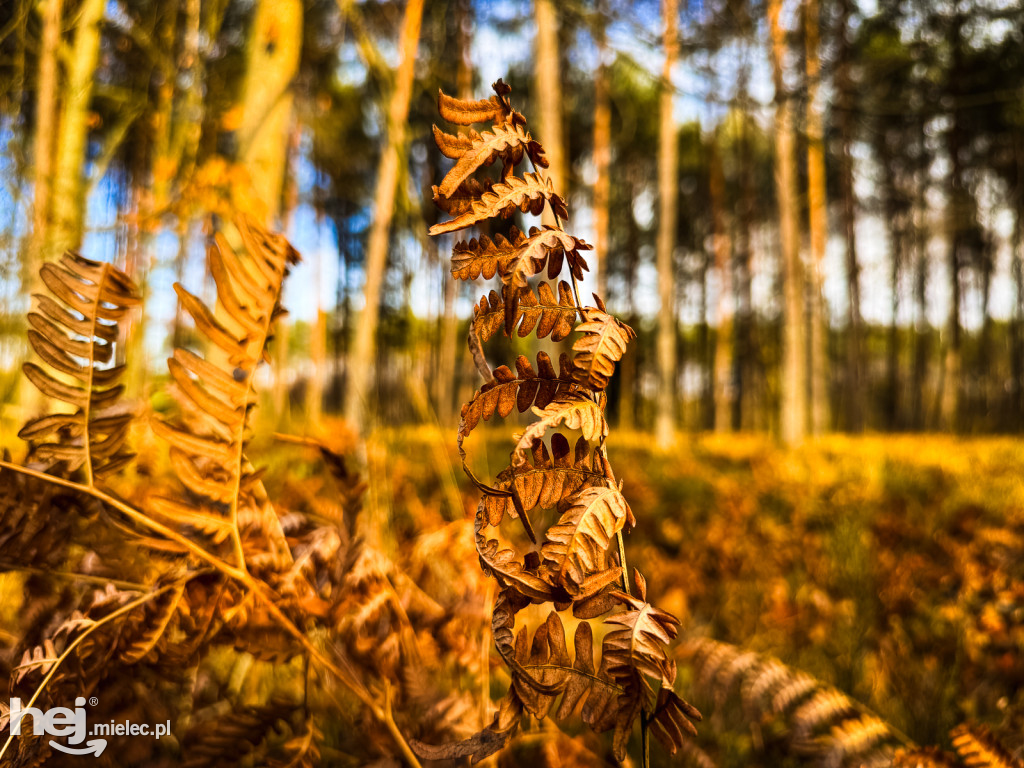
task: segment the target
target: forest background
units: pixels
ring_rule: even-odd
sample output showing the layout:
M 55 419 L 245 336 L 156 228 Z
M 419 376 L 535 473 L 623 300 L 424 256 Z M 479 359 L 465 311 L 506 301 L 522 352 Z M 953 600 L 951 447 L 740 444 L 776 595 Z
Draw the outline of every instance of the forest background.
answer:
M 476 504 L 453 455 L 459 408 L 479 385 L 464 341 L 474 307 L 490 286 L 451 280 L 447 241 L 425 235 L 438 218 L 430 190 L 448 168 L 432 144 L 438 90 L 478 99 L 502 76 L 549 154 L 551 179 L 568 202 L 574 231 L 594 245 L 582 291 L 596 290 L 637 334 L 609 391 L 609 415 L 618 432 L 609 450 L 630 459 L 623 477 L 651 518 L 636 535 L 665 603 L 689 630 L 779 656 L 862 699 L 921 744 L 944 743 L 948 729 L 969 716 L 996 726 L 1024 713 L 1024 496 L 1019 481 L 1024 455 L 1013 438 L 1024 423 L 1024 5 L 1014 0 L 766 0 L 537 2 L 278 0 L 4 0 L 0 12 L 0 445 L 18 452 L 17 429 L 40 405 L 20 373 L 29 352 L 25 318 L 38 267 L 70 248 L 129 270 L 142 287 L 143 304 L 127 335 L 127 396 L 159 413 L 169 408 L 165 359 L 171 350 L 198 341 L 170 286 L 177 280 L 205 299 L 213 295 L 204 254 L 210 218 L 246 208 L 284 231 L 304 257 L 289 279 L 272 355 L 259 380 L 264 431 L 366 443 L 361 454 L 386 550 L 463 519 Z M 531 339 L 500 337 L 489 353 L 501 364 L 533 351 Z M 709 746 L 725 764 L 749 757 L 755 738 Z

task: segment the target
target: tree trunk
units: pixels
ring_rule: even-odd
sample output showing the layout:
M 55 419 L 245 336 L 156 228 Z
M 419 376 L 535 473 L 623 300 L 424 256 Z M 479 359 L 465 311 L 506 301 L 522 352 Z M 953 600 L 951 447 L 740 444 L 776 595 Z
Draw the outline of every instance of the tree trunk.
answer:
M 774 125 L 776 152 L 775 178 L 779 212 L 779 226 L 784 288 L 784 318 L 782 352 L 780 429 L 783 442 L 789 445 L 800 443 L 806 431 L 807 397 L 804 297 L 804 278 L 799 252 L 799 234 L 793 118 L 793 109 L 784 85 L 783 70 L 787 50 L 786 31 L 782 28 L 780 19 L 782 0 L 768 0 L 768 11 L 772 45 L 771 52 L 776 103 Z
M 279 226 L 292 128 L 292 82 L 297 72 L 302 45 L 303 15 L 301 0 L 260 0 L 255 9 L 246 52 L 246 70 L 241 92 L 241 114 L 237 157 L 248 172 L 253 213 L 269 227 Z M 283 317 L 277 324 L 275 332 L 273 400 L 276 420 L 279 424 L 286 418 L 288 410 L 287 319 Z M 217 319 L 227 314 L 218 306 Z M 222 322 L 232 329 L 231 321 L 224 316 Z
M 952 67 L 948 77 L 948 88 L 951 99 L 951 126 L 947 133 L 947 149 L 950 165 L 946 213 L 950 299 L 942 386 L 941 423 L 944 429 L 956 431 L 961 427 L 961 372 L 960 271 L 963 265 L 964 236 L 967 225 L 969 200 L 965 185 L 960 151 L 966 142 L 959 107 L 959 78 L 962 71 L 963 44 L 962 31 L 963 18 L 959 11 L 955 11 L 949 27 L 948 41 L 953 59 Z
M 280 214 L 291 129 L 293 95 L 290 87 L 297 72 L 302 42 L 302 6 L 300 0 L 260 0 L 255 12 L 247 50 L 246 74 L 242 90 L 242 112 L 240 129 L 239 158 L 245 165 L 258 202 L 264 209 L 262 217 L 267 223 L 274 222 Z
M 673 111 L 672 69 L 678 53 L 678 35 L 677 28 L 678 0 L 661 0 L 664 28 L 664 62 L 661 83 L 658 161 L 659 217 L 656 251 L 660 305 L 657 353 L 659 384 L 657 401 L 656 438 L 660 447 L 667 448 L 675 441 L 676 419 L 676 322 L 674 296 L 675 271 L 673 262 L 676 228 L 678 188 L 677 174 L 678 156 L 678 140 Z
M 50 204 L 53 179 L 54 141 L 58 109 L 57 99 L 58 85 L 57 61 L 61 42 L 61 28 L 62 0 L 46 0 L 41 9 L 43 25 L 41 47 L 39 54 L 36 100 L 36 132 L 33 151 L 35 174 L 33 209 L 33 228 L 28 251 L 30 273 L 27 279 L 33 285 L 37 279 L 38 268 L 41 264 L 51 219 Z
M 732 246 L 726 214 L 725 183 L 719 136 L 712 137 L 710 156 L 710 198 L 713 232 L 713 246 L 718 284 L 717 311 L 713 371 L 713 396 L 714 408 L 713 427 L 716 432 L 725 432 L 731 429 L 736 389 L 734 381 L 733 336 Z
M 446 267 L 443 271 L 444 301 L 440 336 L 439 365 L 436 381 L 435 399 L 437 404 L 437 420 L 444 426 L 451 424 L 456 416 L 454 394 L 458 387 L 460 367 L 457 363 L 460 346 L 458 336 L 458 320 L 455 310 L 462 281 L 454 280 Z M 457 38 L 460 55 L 456 76 L 458 98 L 469 100 L 473 98 L 473 87 L 470 26 L 472 18 L 472 4 L 467 0 L 460 0 L 456 5 L 457 20 Z
M 568 201 L 569 193 L 562 125 L 562 111 L 561 74 L 558 39 L 558 18 L 554 0 L 535 0 L 534 7 L 536 28 L 533 94 L 537 104 L 536 135 L 543 144 L 549 163 L 547 174 L 559 195 Z M 545 224 L 554 224 L 554 219 L 549 207 L 545 207 L 542 219 Z
M 32 229 L 23 266 L 23 289 L 29 295 L 40 292 L 42 285 L 38 270 L 53 254 L 48 248 L 51 235 L 52 217 L 51 205 L 56 131 L 59 109 L 58 99 L 59 75 L 57 64 L 61 46 L 62 0 L 46 0 L 40 7 L 43 27 L 39 53 L 36 95 L 36 120 L 33 153 L 34 175 Z M 18 385 L 18 401 L 25 413 L 36 413 L 42 401 L 42 394 L 22 375 Z
M 618 426 L 624 431 L 628 431 L 636 427 L 638 364 L 640 353 L 639 345 L 635 343 L 628 346 L 621 362 L 621 376 L 619 380 L 620 392 Z M 639 250 L 640 232 L 635 218 L 630 212 L 626 217 L 627 236 L 625 242 L 626 271 L 625 275 L 626 287 L 626 299 L 629 309 L 627 324 L 636 329 L 638 323 L 635 298 L 636 275 L 639 263 Z M 635 187 L 631 181 L 626 181 L 630 188 L 629 200 L 635 199 Z
M 752 242 L 755 201 L 752 152 L 749 131 L 749 122 L 752 111 L 748 94 L 749 66 L 746 62 L 741 70 L 738 91 L 738 98 L 742 119 L 739 140 L 740 199 L 738 209 L 738 224 L 736 232 L 736 242 L 738 275 L 737 350 L 738 389 L 732 423 L 739 429 L 749 431 L 754 429 L 760 400 L 759 396 L 758 373 L 760 366 L 756 364 L 759 346 L 755 342 L 755 334 L 752 289 Z
M 809 288 L 811 319 L 810 325 L 811 423 L 812 434 L 821 434 L 829 428 L 829 407 L 827 384 L 827 333 L 828 329 L 823 292 L 823 266 L 827 242 L 828 220 L 824 136 L 824 123 L 819 92 L 821 75 L 819 57 L 819 0 L 806 0 L 804 12 L 805 33 L 807 92 L 806 118 L 809 228 L 811 275 Z
M 57 131 L 56 155 L 51 206 L 51 224 L 43 255 L 46 260 L 54 258 L 66 250 L 79 248 L 84 233 L 85 207 L 84 170 L 86 163 L 89 112 L 100 49 L 100 27 L 105 5 L 104 0 L 83 0 L 75 27 L 75 38 L 68 60 L 60 122 Z
M 846 268 L 848 307 L 847 314 L 847 364 L 845 394 L 845 425 L 847 430 L 856 432 L 863 429 L 864 405 L 861 377 L 861 346 L 862 324 L 860 305 L 860 269 L 857 255 L 855 231 L 856 217 L 856 201 L 853 183 L 853 161 L 852 157 L 854 89 L 850 72 L 852 53 L 848 40 L 850 18 L 852 11 L 851 0 L 840 0 L 840 22 L 838 26 L 839 47 L 837 79 L 839 110 L 840 161 L 839 176 L 841 211 L 846 251 Z
M 1015 304 L 1010 326 L 1011 331 L 1010 335 L 1011 397 L 1010 412 L 1013 417 L 1011 424 L 1019 431 L 1024 424 L 1024 332 L 1024 272 L 1024 223 L 1019 205 L 1015 210 L 1014 227 L 1011 245 L 1011 271 L 1015 292 Z
M 345 396 L 344 417 L 358 434 L 363 432 L 371 401 L 370 388 L 373 379 L 380 297 L 386 265 L 395 198 L 400 174 L 400 163 L 406 143 L 405 126 L 411 98 L 416 54 L 424 5 L 424 0 L 407 0 L 400 42 L 401 59 L 388 109 L 387 144 L 380 159 L 374 203 L 374 219 L 369 236 L 366 257 L 365 305 L 357 326 L 352 352 L 348 361 L 348 385 Z
M 608 55 L 605 30 L 605 25 L 608 12 L 607 0 L 598 0 L 596 24 L 594 34 L 598 57 L 598 62 L 594 83 L 594 111 L 593 156 L 595 168 L 595 180 L 593 192 L 593 209 L 595 233 L 595 246 L 591 269 L 596 272 L 597 294 L 606 298 L 608 269 L 611 138 L 611 114 L 609 77 L 606 59 Z

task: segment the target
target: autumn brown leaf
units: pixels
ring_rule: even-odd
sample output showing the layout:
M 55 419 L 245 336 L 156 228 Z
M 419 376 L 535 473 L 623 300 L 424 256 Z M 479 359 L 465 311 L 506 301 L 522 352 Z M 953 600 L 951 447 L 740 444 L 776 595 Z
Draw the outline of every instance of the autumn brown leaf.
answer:
M 543 441 L 538 440 L 533 446 L 533 462 L 522 466 L 505 468 L 498 476 L 495 486 L 500 489 L 510 489 L 519 500 L 520 506 L 528 511 L 539 507 L 544 509 L 553 508 L 566 497 L 586 486 L 607 482 L 607 460 L 583 438 L 579 438 L 573 451 L 563 435 L 556 433 L 551 438 L 551 453 Z M 512 497 L 496 496 L 486 496 L 484 501 L 491 525 L 498 526 L 504 514 L 515 514 Z
M 495 184 L 477 200 L 473 202 L 468 211 L 449 221 L 432 226 L 429 231 L 431 236 L 460 230 L 490 218 L 507 218 L 517 211 L 539 215 L 547 203 L 556 215 L 563 219 L 569 217 L 565 203 L 559 195 L 555 193 L 550 179 L 546 179 L 535 173 L 526 173 L 523 177 L 511 176 L 501 182 Z
M 525 152 L 536 166 L 547 167 L 548 162 L 539 143 L 520 125 L 496 126 L 489 131 L 485 131 L 472 139 L 469 146 L 459 154 L 457 163 L 448 173 L 439 187 L 440 193 L 447 197 L 453 192 L 472 174 L 479 169 L 490 165 L 500 157 L 509 170 L 522 160 Z M 454 149 L 451 142 L 447 142 L 450 149 Z
M 622 530 L 631 516 L 626 500 L 617 489 L 605 486 L 586 487 L 564 500 L 560 506 L 563 511 L 557 523 L 548 529 L 541 553 L 549 571 L 551 581 L 566 589 L 571 594 L 579 594 L 584 581 L 590 576 L 608 569 L 607 554 L 615 534 Z
M 584 322 L 580 323 L 574 330 L 584 335 L 573 343 L 573 350 L 577 353 L 574 358 L 574 378 L 593 389 L 605 389 L 615 371 L 615 363 L 623 358 L 628 344 L 636 335 L 632 329 L 604 311 L 594 308 L 586 308 L 584 312 Z
M 441 117 L 448 122 L 458 125 L 467 126 L 477 123 L 494 123 L 503 122 L 505 117 L 510 113 L 511 109 L 506 98 L 500 95 L 496 95 L 484 100 L 464 100 L 449 96 L 439 89 L 438 94 L 438 110 Z
M 475 131 L 471 130 L 464 134 L 450 134 L 443 131 L 435 125 L 432 127 L 435 143 L 441 153 L 446 157 L 452 159 L 458 159 L 470 149 L 474 141 L 478 140 L 481 136 Z
M 518 301 L 514 303 L 510 335 L 514 330 L 520 338 L 528 336 L 536 329 L 537 338 L 551 337 L 552 341 L 560 341 L 570 335 L 573 329 L 572 323 L 578 313 L 569 283 L 561 280 L 558 285 L 558 299 L 547 282 L 539 282 L 535 293 L 529 286 L 518 290 Z M 506 312 L 506 294 L 517 289 L 505 285 L 500 296 L 495 290 L 483 297 L 474 309 L 474 324 L 481 339 L 486 342 L 499 330 L 505 330 L 508 316 Z
M 519 438 L 513 454 L 513 466 L 520 466 L 526 464 L 528 454 L 535 440 L 542 439 L 547 431 L 562 425 L 568 429 L 581 431 L 583 437 L 589 441 L 596 441 L 608 435 L 608 425 L 603 411 L 597 403 L 579 393 L 568 393 L 558 397 L 543 409 L 535 407 L 533 411 L 540 418 L 528 427 Z
M 507 237 L 499 234 L 492 239 L 486 236 L 457 243 L 453 248 L 451 273 L 456 279 L 473 280 L 481 276 L 488 280 L 496 274 L 508 274 L 509 265 L 527 238 L 519 229 L 512 226 Z
M 39 275 L 51 295 L 35 294 L 35 308 L 28 316 L 30 345 L 50 371 L 34 363 L 24 363 L 23 373 L 46 397 L 72 405 L 74 413 L 49 414 L 30 419 L 17 434 L 31 443 L 31 457 L 52 467 L 61 463 L 68 473 L 83 468 L 88 482 L 121 470 L 135 456 L 127 448 L 128 431 L 134 414 L 117 404 L 125 388 L 119 383 L 126 366 L 113 364 L 114 345 L 120 340 L 120 323 L 140 301 L 136 286 L 128 275 L 108 263 L 93 261 L 69 251 L 56 263 L 43 264 Z M 72 378 L 70 383 L 56 374 Z

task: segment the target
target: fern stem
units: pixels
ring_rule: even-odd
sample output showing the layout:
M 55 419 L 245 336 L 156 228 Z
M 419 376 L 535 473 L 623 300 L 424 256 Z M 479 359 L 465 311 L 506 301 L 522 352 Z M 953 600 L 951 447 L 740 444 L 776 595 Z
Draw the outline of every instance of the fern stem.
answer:
M 640 717 L 641 731 L 641 762 L 642 768 L 650 768 L 650 758 L 649 717 L 645 708 L 641 707 Z M 624 539 L 621 530 L 616 533 L 620 561 L 623 571 L 622 576 L 624 591 L 632 596 L 628 573 L 628 567 L 625 552 Z
M 616 533 L 620 564 L 622 571 L 622 578 L 624 591 L 628 594 L 632 596 L 628 573 L 628 568 L 625 551 L 624 540 L 621 530 Z
M 60 666 L 70 655 L 89 635 L 102 626 L 119 617 L 152 600 L 167 591 L 176 587 L 176 584 L 169 584 L 150 592 L 130 602 L 118 609 L 96 621 L 83 631 L 64 651 L 54 662 L 25 706 L 26 709 L 32 707 L 42 692 L 53 677 Z M 14 737 L 13 731 L 0 749 L 0 759 L 4 756 Z
M 90 431 L 89 426 L 93 393 L 92 389 L 95 369 L 95 334 L 102 293 L 109 270 L 109 264 L 104 263 L 99 280 L 96 285 L 96 296 L 91 312 L 89 342 L 90 357 L 88 361 L 88 372 L 85 384 L 86 393 L 82 409 L 83 419 L 83 449 L 85 461 L 86 482 L 90 487 L 94 485 L 94 478 Z
M 50 570 L 22 565 L 5 560 L 0 560 L 0 569 L 7 571 L 17 571 L 28 574 L 50 576 L 58 578 L 97 584 L 102 586 L 113 585 L 119 589 L 143 592 L 151 588 L 144 584 L 99 576 L 74 572 Z

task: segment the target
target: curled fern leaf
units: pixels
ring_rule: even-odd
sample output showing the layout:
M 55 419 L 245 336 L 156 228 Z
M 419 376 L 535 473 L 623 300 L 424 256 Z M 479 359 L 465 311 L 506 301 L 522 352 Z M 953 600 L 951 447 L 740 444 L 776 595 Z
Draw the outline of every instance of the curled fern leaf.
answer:
M 134 456 L 125 447 L 133 413 L 116 406 L 124 388 L 119 382 L 126 366 L 113 364 L 115 346 L 121 334 L 119 323 L 140 300 L 136 286 L 126 274 L 111 265 L 86 259 L 69 251 L 56 263 L 42 265 L 40 277 L 53 296 L 35 295 L 36 309 L 29 314 L 29 343 L 50 370 L 30 362 L 23 365 L 25 375 L 46 397 L 74 406 L 74 413 L 45 415 L 28 421 L 18 435 L 32 443 L 31 456 L 51 465 L 62 461 L 70 472 L 83 467 L 88 482 L 122 469 Z
M 467 126 L 477 123 L 503 123 L 505 119 L 512 111 L 507 98 L 507 87 L 500 79 L 493 85 L 496 95 L 484 100 L 467 100 L 459 99 L 449 96 L 439 89 L 438 96 L 438 111 L 442 118 L 448 122 L 459 125 Z
M 960 757 L 969 768 L 1024 768 L 1024 763 L 1013 758 L 994 737 L 988 729 L 981 725 L 965 723 L 957 726 L 951 733 L 953 745 Z

